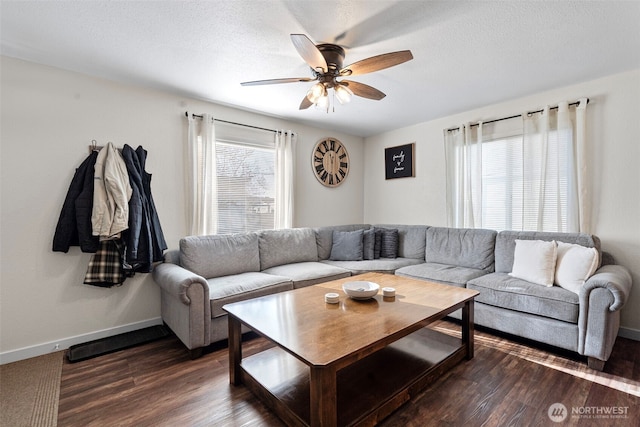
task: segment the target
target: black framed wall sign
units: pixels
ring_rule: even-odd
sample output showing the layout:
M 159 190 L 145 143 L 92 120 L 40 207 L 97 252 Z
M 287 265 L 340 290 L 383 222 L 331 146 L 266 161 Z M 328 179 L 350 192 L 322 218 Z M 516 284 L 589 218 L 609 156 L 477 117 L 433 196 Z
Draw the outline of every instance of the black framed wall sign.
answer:
M 415 176 L 414 168 L 415 150 L 415 143 L 412 143 L 404 145 L 386 148 L 385 149 L 385 179 L 389 179 L 411 177 Z

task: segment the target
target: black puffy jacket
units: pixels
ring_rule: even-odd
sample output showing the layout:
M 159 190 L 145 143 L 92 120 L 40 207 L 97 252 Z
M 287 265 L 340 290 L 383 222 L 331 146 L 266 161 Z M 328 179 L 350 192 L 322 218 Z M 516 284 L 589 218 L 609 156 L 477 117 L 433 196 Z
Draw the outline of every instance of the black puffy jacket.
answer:
M 92 226 L 91 219 L 93 203 L 94 168 L 98 153 L 97 151 L 93 151 L 81 164 L 76 170 L 65 199 L 56 228 L 53 241 L 53 251 L 68 252 L 70 246 L 80 246 L 82 252 L 95 253 L 99 246 L 99 238 L 92 235 Z

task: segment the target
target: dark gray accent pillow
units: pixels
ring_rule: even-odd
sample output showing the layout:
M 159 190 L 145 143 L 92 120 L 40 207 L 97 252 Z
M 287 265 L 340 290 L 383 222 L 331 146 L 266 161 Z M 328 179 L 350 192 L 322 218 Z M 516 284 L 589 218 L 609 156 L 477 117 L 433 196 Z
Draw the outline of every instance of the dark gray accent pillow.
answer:
M 375 254 L 374 249 L 375 251 L 375 230 L 372 228 L 364 231 L 363 236 L 363 259 L 368 260 L 373 260 Z
M 381 242 L 383 230 L 379 228 L 374 228 L 375 235 L 374 250 L 374 259 L 378 259 L 380 258 L 381 248 Z
M 381 244 L 380 258 L 397 258 L 398 250 L 399 238 L 399 234 L 398 229 L 382 229 Z
M 358 261 L 363 260 L 363 235 L 364 230 L 360 230 L 348 232 L 336 231 L 334 229 L 332 237 L 333 242 L 329 260 L 342 261 Z

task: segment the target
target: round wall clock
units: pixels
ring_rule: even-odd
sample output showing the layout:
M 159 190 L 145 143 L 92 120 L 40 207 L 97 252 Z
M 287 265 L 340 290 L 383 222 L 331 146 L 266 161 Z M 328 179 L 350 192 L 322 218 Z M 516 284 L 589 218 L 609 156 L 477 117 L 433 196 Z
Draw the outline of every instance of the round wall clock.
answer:
M 345 146 L 338 140 L 330 137 L 319 140 L 314 147 L 312 155 L 312 167 L 315 175 L 319 182 L 328 187 L 335 187 L 341 184 L 346 178 L 348 174 L 350 166 L 349 156 Z

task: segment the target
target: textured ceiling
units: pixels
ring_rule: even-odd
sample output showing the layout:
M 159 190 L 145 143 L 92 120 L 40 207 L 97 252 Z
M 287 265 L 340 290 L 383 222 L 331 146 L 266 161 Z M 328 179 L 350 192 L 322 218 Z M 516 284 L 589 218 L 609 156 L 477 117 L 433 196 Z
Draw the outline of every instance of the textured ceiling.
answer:
M 513 98 L 640 67 L 640 1 L 275 1 L 240 0 L 224 1 L 1 1 L 1 54 L 123 82 L 147 86 L 307 124 L 367 136 Z M 381 90 L 388 95 L 380 102 L 359 98 L 329 113 L 313 108 L 299 112 L 298 107 L 311 83 L 242 87 L 242 81 L 290 77 L 310 77 L 310 72 L 290 41 L 290 33 L 304 33 L 316 42 L 334 42 L 346 47 L 345 65 L 381 53 L 410 49 L 415 60 L 379 72 L 350 78 Z

